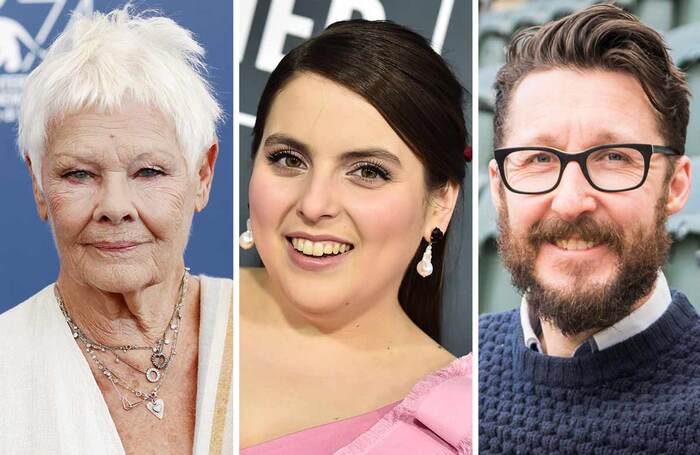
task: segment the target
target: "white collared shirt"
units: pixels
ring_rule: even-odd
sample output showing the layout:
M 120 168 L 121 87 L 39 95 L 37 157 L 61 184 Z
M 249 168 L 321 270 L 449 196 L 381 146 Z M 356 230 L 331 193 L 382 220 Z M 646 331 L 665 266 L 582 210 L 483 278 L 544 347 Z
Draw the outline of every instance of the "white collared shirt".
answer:
M 651 297 L 645 303 L 615 324 L 600 331 L 590 337 L 583 344 L 589 344 L 592 351 L 604 350 L 629 338 L 643 331 L 660 318 L 668 308 L 672 300 L 667 281 L 663 272 L 659 271 Z M 524 340 L 527 347 L 544 354 L 541 344 L 530 319 L 529 307 L 525 296 L 522 297 L 520 309 L 520 318 L 524 336 Z M 533 321 L 538 325 L 538 321 Z

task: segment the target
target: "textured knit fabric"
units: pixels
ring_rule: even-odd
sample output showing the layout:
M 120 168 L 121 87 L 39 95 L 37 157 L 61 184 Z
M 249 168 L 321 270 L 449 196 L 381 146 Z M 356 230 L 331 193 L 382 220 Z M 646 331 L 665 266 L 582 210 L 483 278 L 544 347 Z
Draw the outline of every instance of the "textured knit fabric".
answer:
M 541 354 L 525 347 L 518 310 L 481 317 L 479 327 L 480 342 L 479 377 L 479 453 L 493 454 L 512 453 L 570 453 L 671 454 L 700 453 L 700 317 L 683 294 L 672 291 L 672 303 L 663 316 L 644 331 L 605 350 L 571 358 L 558 358 Z
M 52 284 L 24 302 L 0 315 L 0 389 L 4 391 L 0 413 L 0 454 L 124 454 L 124 449 L 108 408 L 87 361 L 73 337 L 56 300 Z M 232 302 L 232 280 L 200 276 L 200 325 L 195 430 L 193 454 L 231 454 L 233 450 L 232 418 L 233 410 L 231 379 L 232 375 Z
M 242 450 L 240 455 L 330 455 L 397 455 L 420 454 L 438 455 L 471 454 L 471 398 L 472 356 L 468 355 L 454 361 L 448 366 L 428 376 L 415 385 L 409 395 L 399 403 L 385 407 L 370 413 L 304 430 Z

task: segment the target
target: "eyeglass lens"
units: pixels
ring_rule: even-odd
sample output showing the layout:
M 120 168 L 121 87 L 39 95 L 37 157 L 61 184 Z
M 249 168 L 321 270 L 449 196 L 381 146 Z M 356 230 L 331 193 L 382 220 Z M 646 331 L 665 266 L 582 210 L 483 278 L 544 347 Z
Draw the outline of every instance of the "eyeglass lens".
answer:
M 645 169 L 645 162 L 643 154 L 636 149 L 617 147 L 598 150 L 587 156 L 586 163 L 588 174 L 593 184 L 603 190 L 616 191 L 624 190 L 640 184 L 643 178 Z M 531 192 L 541 192 L 550 190 L 557 184 L 561 170 L 561 162 L 558 156 L 551 152 L 536 150 L 523 150 L 511 153 L 507 156 L 504 162 L 505 177 L 509 185 L 516 191 Z

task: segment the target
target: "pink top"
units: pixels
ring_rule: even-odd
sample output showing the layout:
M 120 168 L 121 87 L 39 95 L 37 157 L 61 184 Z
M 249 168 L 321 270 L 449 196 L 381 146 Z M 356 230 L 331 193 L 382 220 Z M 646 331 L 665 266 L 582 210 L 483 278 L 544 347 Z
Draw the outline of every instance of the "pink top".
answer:
M 416 385 L 405 399 L 398 404 L 392 404 L 366 414 L 315 427 L 288 435 L 242 450 L 240 455 L 273 455 L 277 454 L 300 455 L 351 455 L 427 453 L 434 454 L 471 454 L 471 387 L 472 367 L 471 355 L 457 359 L 445 368 L 428 376 Z

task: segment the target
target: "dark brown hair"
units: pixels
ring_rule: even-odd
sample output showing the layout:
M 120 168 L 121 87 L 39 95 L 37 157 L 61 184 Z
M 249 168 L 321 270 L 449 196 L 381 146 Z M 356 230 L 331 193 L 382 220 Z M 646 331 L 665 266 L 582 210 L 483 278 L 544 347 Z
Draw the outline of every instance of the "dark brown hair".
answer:
M 508 106 L 513 92 L 519 83 L 532 71 L 563 67 L 578 69 L 599 69 L 626 73 L 634 77 L 640 84 L 656 112 L 659 131 L 669 146 L 683 153 L 685 147 L 686 132 L 689 118 L 689 92 L 685 76 L 672 62 L 662 37 L 651 28 L 643 24 L 633 15 L 614 5 L 596 5 L 542 26 L 532 27 L 519 32 L 512 41 L 507 51 L 506 63 L 498 72 L 495 84 L 496 94 L 494 124 L 496 148 L 500 146 L 507 129 Z
M 276 95 L 294 76 L 304 72 L 314 73 L 337 83 L 361 96 L 377 110 L 402 140 L 411 148 L 425 168 L 426 188 L 430 191 L 436 190 L 451 182 L 461 186 L 466 172 L 464 153 L 467 142 L 467 131 L 462 109 L 464 94 L 463 88 L 443 59 L 432 49 L 426 39 L 404 27 L 388 21 L 351 20 L 332 24 L 318 36 L 308 40 L 288 53 L 270 75 L 259 102 L 253 134 L 252 153 L 254 157 L 262 140 L 267 117 Z M 417 275 L 416 266 L 427 243 L 423 239 L 404 275 L 399 292 L 399 302 L 412 321 L 435 340 L 439 340 L 441 309 L 443 259 L 448 236 L 446 232 L 443 240 L 433 247 L 433 274 L 425 279 Z

